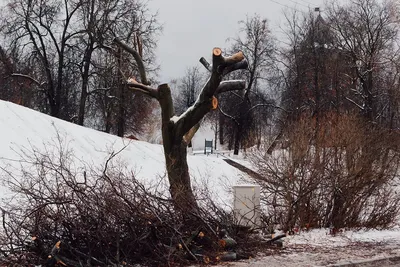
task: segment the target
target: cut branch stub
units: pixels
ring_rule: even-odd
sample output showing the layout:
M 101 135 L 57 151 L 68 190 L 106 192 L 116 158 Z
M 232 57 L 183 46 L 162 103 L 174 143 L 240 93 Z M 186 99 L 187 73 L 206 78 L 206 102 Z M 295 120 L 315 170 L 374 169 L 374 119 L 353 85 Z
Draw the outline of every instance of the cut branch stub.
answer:
M 168 84 L 162 84 L 160 85 L 159 85 L 157 90 L 158 92 L 158 100 L 160 104 L 161 108 L 162 116 L 162 121 L 164 122 L 168 122 L 172 116 L 173 117 L 175 114 L 175 112 L 172 99 L 171 92 L 170 88 Z
M 221 93 L 231 91 L 235 91 L 244 90 L 246 87 L 246 82 L 243 80 L 229 80 L 227 81 L 222 81 L 218 87 L 215 93 L 215 95 L 217 95 Z
M 212 102 L 212 110 L 213 110 L 217 109 L 218 105 L 218 99 L 214 96 L 213 95 Z
M 183 140 L 186 144 L 187 145 L 189 144 L 193 137 L 200 127 L 200 122 L 199 122 L 196 124 L 184 135 Z
M 243 53 L 240 51 L 228 57 L 223 58 L 223 63 L 218 66 L 218 72 L 223 74 L 224 75 L 228 74 L 228 73 L 238 69 L 246 69 L 248 66 L 248 64 L 244 57 Z
M 213 49 L 213 55 L 216 57 L 220 57 L 222 54 L 222 50 L 220 48 L 216 47 L 214 48 Z
M 158 99 L 159 95 L 158 94 L 158 89 L 153 88 L 147 85 L 142 84 L 137 82 L 135 79 L 131 78 L 129 78 L 127 82 L 128 88 L 134 91 L 139 91 L 153 98 L 154 98 Z
M 248 67 L 248 63 L 245 59 L 244 61 L 244 56 L 242 52 L 240 50 L 239 52 L 231 56 L 232 57 L 225 58 L 225 63 L 220 65 L 219 69 L 223 69 L 222 75 L 225 75 L 235 70 L 242 69 L 247 69 Z M 212 72 L 212 67 L 210 63 L 203 57 L 201 57 L 199 61 L 209 72 Z
M 225 60 L 225 64 L 227 65 L 234 64 L 243 60 L 244 60 L 244 55 L 242 51 L 240 51 L 236 53 L 230 56 L 231 57 L 226 57 Z
M 213 49 L 213 57 L 212 72 L 213 74 L 213 72 L 221 74 L 220 69 L 220 67 L 224 65 L 224 58 L 222 55 L 222 50 L 219 48 L 217 47 Z
M 201 57 L 199 61 L 210 73 L 212 71 L 212 67 L 211 66 L 209 62 L 208 64 L 208 61 L 203 57 Z

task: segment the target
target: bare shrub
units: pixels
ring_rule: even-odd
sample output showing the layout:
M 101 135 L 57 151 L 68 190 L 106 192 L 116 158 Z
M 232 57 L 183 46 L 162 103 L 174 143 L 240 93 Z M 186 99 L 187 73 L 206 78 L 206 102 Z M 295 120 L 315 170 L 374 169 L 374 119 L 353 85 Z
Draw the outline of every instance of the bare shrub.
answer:
M 400 198 L 396 192 L 399 155 L 396 146 L 395 134 L 389 131 L 367 123 L 356 116 L 350 115 L 335 116 L 331 115 L 320 122 L 320 127 L 315 127 L 315 122 L 304 118 L 290 125 L 285 141 L 287 148 L 274 151 L 272 155 L 261 152 L 254 152 L 251 157 L 258 170 L 263 177 L 260 181 L 264 188 L 264 201 L 268 208 L 270 221 L 284 225 L 287 231 L 295 227 L 374 227 L 388 227 L 395 221 L 399 211 Z
M 251 248 L 241 237 L 236 236 L 233 219 L 230 213 L 217 206 L 210 198 L 205 189 L 199 198 L 200 207 L 198 211 L 193 211 L 191 223 L 184 219 L 182 213 L 176 212 L 166 187 L 160 182 L 166 178 L 161 177 L 150 186 L 145 186 L 137 180 L 132 172 L 127 172 L 124 164 L 117 160 L 118 152 L 112 153 L 103 166 L 98 167 L 82 162 L 78 163 L 67 143 L 59 135 L 57 140 L 41 149 L 33 147 L 21 150 L 19 163 L 3 168 L 2 177 L 14 195 L 8 205 L 2 207 L 3 223 L 0 232 L 0 264 L 18 263 L 23 265 L 38 264 L 48 264 L 51 259 L 56 258 L 69 266 L 114 266 L 118 264 L 130 266 L 136 263 L 153 266 L 172 266 L 192 261 L 204 262 L 217 261 L 222 249 L 218 244 L 218 231 L 223 228 L 227 229 L 247 251 Z M 47 257 L 52 253 L 52 258 Z
M 102 169 L 86 166 L 75 171 L 72 151 L 64 151 L 61 145 L 58 152 L 51 149 L 42 152 L 34 148 L 31 154 L 25 151 L 22 155 L 23 168 L 21 177 L 17 174 L 13 175 L 9 171 L 8 182 L 13 192 L 17 194 L 18 200 L 11 203 L 6 212 L 6 221 L 3 228 L 6 238 L 3 247 L 7 247 L 6 252 L 15 255 L 20 252 L 25 258 L 28 252 L 33 252 L 32 262 L 39 264 L 46 259 L 55 243 L 61 240 L 64 248 L 64 262 L 74 266 L 79 266 L 83 263 L 101 265 L 115 263 L 140 261 L 144 258 L 149 261 L 157 262 L 169 257 L 166 247 L 161 246 L 161 240 L 168 244 L 175 238 L 172 233 L 164 234 L 165 228 L 158 230 L 158 224 L 167 225 L 175 225 L 179 219 L 173 214 L 173 210 L 169 201 L 161 198 L 160 193 L 153 192 L 143 187 L 133 176 L 122 174 L 120 166 L 112 164 L 113 154 Z

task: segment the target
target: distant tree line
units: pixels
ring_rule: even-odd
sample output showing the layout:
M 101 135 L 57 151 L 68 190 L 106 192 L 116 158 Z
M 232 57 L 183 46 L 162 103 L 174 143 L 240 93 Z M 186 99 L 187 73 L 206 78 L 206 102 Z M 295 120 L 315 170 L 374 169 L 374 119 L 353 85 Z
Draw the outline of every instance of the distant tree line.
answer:
M 1 31 L 2 41 L 0 48 L 1 98 L 41 111 L 55 117 L 122 136 L 125 132 L 140 130 L 142 120 L 148 112 L 149 104 L 147 100 L 127 92 L 122 81 L 129 77 L 137 77 L 138 73 L 135 64 L 128 64 L 126 53 L 112 45 L 113 38 L 117 37 L 135 46 L 153 73 L 156 69 L 154 50 L 157 36 L 161 29 L 154 14 L 150 14 L 144 1 L 113 0 L 107 1 L 85 0 L 51 1 L 9 0 L 2 11 Z

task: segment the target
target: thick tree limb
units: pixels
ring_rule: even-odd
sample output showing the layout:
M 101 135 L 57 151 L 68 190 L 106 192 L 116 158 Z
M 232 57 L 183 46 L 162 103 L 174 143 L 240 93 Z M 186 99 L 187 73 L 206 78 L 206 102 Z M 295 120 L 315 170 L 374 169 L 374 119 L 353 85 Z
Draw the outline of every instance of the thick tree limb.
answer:
M 32 77 L 28 75 L 17 73 L 12 73 L 11 75 L 12 77 L 16 77 L 23 78 L 29 80 L 40 87 L 44 86 L 47 83 L 45 82 L 40 82 Z
M 246 84 L 245 80 L 229 80 L 227 81 L 222 81 L 218 87 L 215 94 L 219 94 L 224 92 L 231 91 L 243 90 L 246 88 Z
M 243 59 L 244 61 L 244 56 L 242 51 L 240 51 L 228 57 L 225 57 L 224 60 L 224 64 L 222 65 L 229 66 L 227 65 L 232 65 L 242 61 Z
M 162 121 L 165 122 L 169 122 L 171 118 L 175 115 L 175 112 L 172 99 L 171 92 L 170 88 L 168 84 L 160 84 L 157 90 L 158 92 L 158 98 L 157 98 L 159 102 L 161 107 L 162 117 Z
M 158 89 L 153 88 L 149 86 L 139 83 L 133 79 L 128 79 L 127 84 L 129 89 L 130 89 L 134 91 L 138 91 L 143 93 L 153 98 L 159 99 L 158 98 Z
M 230 115 L 225 112 L 219 107 L 218 108 L 222 115 L 232 120 L 238 125 L 240 124 L 238 120 L 234 117 Z
M 200 122 L 199 122 L 193 126 L 184 136 L 183 138 L 184 142 L 188 145 L 200 127 Z
M 212 68 L 209 62 L 203 57 L 201 57 L 199 61 L 210 73 L 212 70 Z
M 233 71 L 240 69 L 247 69 L 248 67 L 248 62 L 246 60 L 242 60 L 242 61 L 236 63 L 225 68 L 223 72 L 223 75 L 225 75 Z
M 141 79 L 141 83 L 145 85 L 150 85 L 149 81 L 147 79 L 146 72 L 142 58 L 138 52 L 117 38 L 114 38 L 113 42 L 114 42 L 123 49 L 129 53 L 133 56 L 137 64 Z

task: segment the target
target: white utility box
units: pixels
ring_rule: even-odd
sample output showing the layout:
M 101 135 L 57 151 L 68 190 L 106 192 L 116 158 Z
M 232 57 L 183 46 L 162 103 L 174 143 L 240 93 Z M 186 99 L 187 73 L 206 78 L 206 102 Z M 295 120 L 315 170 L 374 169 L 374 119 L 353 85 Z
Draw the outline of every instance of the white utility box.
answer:
M 243 185 L 237 185 L 233 186 L 234 196 L 234 213 L 235 219 L 238 225 L 254 228 L 261 225 L 260 216 L 260 185 L 245 184 Z

